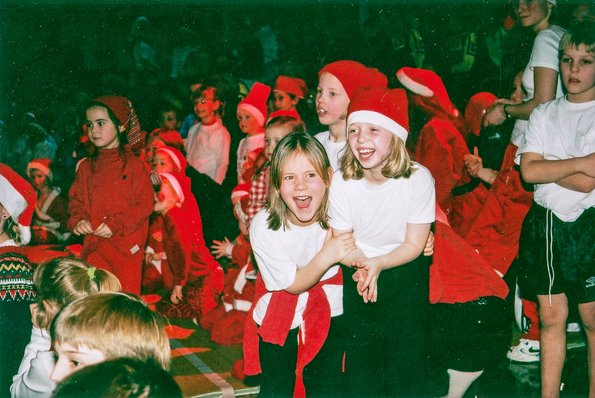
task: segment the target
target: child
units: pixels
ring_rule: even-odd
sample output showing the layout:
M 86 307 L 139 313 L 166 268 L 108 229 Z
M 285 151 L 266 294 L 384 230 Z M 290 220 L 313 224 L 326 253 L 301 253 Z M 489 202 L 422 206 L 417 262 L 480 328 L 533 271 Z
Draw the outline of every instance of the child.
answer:
M 164 327 L 164 320 L 160 315 L 150 309 L 135 295 L 113 292 L 107 292 L 90 295 L 76 300 L 63 308 L 54 320 L 52 332 L 53 344 L 58 357 L 50 378 L 57 383 L 73 372 L 87 366 L 111 359 L 122 357 L 129 357 L 141 360 L 157 362 L 163 369 L 168 370 L 170 365 L 170 346 Z
M 33 281 L 37 294 L 37 303 L 31 306 L 31 316 L 33 324 L 30 341 L 25 350 L 18 372 L 13 378 L 13 383 L 10 389 L 13 397 L 18 397 L 34 395 L 49 395 L 56 386 L 50 380 L 49 376 L 55 364 L 54 353 L 51 347 L 51 341 L 49 331 L 50 325 L 57 312 L 64 306 L 78 298 L 103 291 L 119 291 L 121 287 L 119 282 L 115 276 L 109 272 L 92 267 L 81 259 L 63 257 L 53 259 L 38 266 L 33 276 Z
M 94 398 L 130 398 L 134 397 L 169 398 L 182 398 L 182 391 L 170 373 L 165 370 L 154 361 L 144 361 L 132 358 L 116 358 L 88 366 L 72 374 L 59 383 L 52 397 L 57 398 L 75 398 L 79 397 Z
M 295 110 L 300 100 L 304 99 L 308 92 L 307 86 L 304 80 L 299 78 L 280 75 L 277 78 L 273 90 L 273 106 L 274 110 Z
M 248 156 L 255 151 L 264 147 L 264 126 L 267 119 L 267 99 L 271 91 L 270 87 L 259 82 L 256 82 L 251 89 L 247 96 L 238 104 L 237 111 L 237 116 L 240 130 L 248 136 L 240 141 L 237 154 L 237 161 L 238 183 L 249 182 L 255 170 L 246 170 L 246 164 L 248 160 Z
M 341 158 L 341 175 L 336 175 L 330 190 L 330 222 L 334 235 L 353 231 L 359 248 L 341 261 L 348 266 L 356 265 L 358 271 L 346 269 L 344 294 L 345 324 L 349 326 L 346 343 L 345 372 L 350 396 L 393 396 L 403 394 L 419 394 L 423 379 L 423 368 L 428 300 L 428 273 L 430 258 L 422 255 L 435 215 L 435 191 L 432 177 L 426 168 L 411 161 L 405 147 L 408 131 L 408 109 L 405 91 L 401 89 L 389 90 L 377 87 L 355 92 L 350 103 L 347 120 L 349 146 Z M 378 381 L 378 369 L 383 371 L 383 377 Z
M 98 98 L 86 107 L 86 126 L 89 139 L 95 147 L 94 153 L 80 163 L 69 194 L 70 198 L 69 209 L 70 214 L 69 227 L 75 234 L 84 236 L 81 256 L 91 264 L 114 273 L 121 282 L 123 291 L 140 293 L 143 256 L 143 248 L 146 241 L 148 229 L 148 220 L 153 204 L 153 190 L 148 172 L 142 161 L 136 157 L 125 144 L 128 137 L 134 136 L 140 128 L 130 101 L 124 97 L 112 96 L 106 96 Z
M 595 27 L 592 22 L 584 22 L 573 27 L 562 39 L 559 46 L 561 76 L 567 95 L 537 107 L 531 114 L 525 134 L 525 142 L 519 146 L 521 173 L 526 182 L 535 183 L 534 202 L 523 224 L 519 251 L 521 262 L 519 285 L 523 296 L 536 294 L 538 299 L 541 330 L 540 336 L 542 397 L 559 396 L 561 376 L 565 360 L 566 338 L 566 325 L 569 307 L 577 304 L 585 329 L 589 350 L 590 397 L 595 395 L 595 261 L 594 231 L 595 219 L 595 117 L 595 68 L 593 53 L 595 42 Z
M 334 171 L 339 169 L 339 159 L 346 145 L 346 115 L 350 99 L 358 87 L 368 87 L 372 86 L 387 87 L 387 79 L 385 75 L 356 61 L 340 60 L 326 65 L 318 72 L 319 80 L 316 97 L 316 109 L 320 124 L 328 126 L 329 131 L 318 133 L 315 137 L 323 144 Z
M 250 375 L 262 373 L 260 391 L 263 396 L 304 396 L 304 391 L 311 396 L 328 396 L 339 395 L 340 385 L 342 349 L 338 346 L 337 317 L 342 314 L 342 278 L 338 263 L 346 253 L 356 248 L 350 232 L 334 238 L 328 229 L 327 198 L 332 172 L 324 149 L 317 140 L 304 133 L 291 133 L 277 145 L 271 160 L 271 196 L 268 206 L 254 217 L 249 231 L 259 272 L 256 296 L 244 336 L 245 374 Z
M 193 217 L 191 212 L 182 207 L 186 197 L 187 189 L 185 194 L 180 181 L 174 173 L 160 172 L 160 176 L 162 181 L 161 190 L 157 196 L 157 200 L 154 210 L 162 215 L 163 221 L 162 241 L 164 257 L 167 261 L 165 267 L 162 260 L 161 269 L 165 288 L 172 291 L 157 306 L 159 311 L 170 318 L 176 318 L 199 319 L 215 307 L 223 287 L 223 271 L 207 249 L 201 234 L 199 237 L 192 221 Z
M 229 162 L 229 154 L 231 138 L 227 128 L 222 124 L 220 112 L 222 105 L 217 87 L 215 82 L 204 82 L 200 89 L 196 90 L 192 95 L 194 103 L 194 111 L 201 122 L 190 128 L 186 142 L 187 161 L 197 171 L 207 176 L 217 184 L 221 185 L 226 175 Z
M 181 123 L 178 119 L 179 110 L 176 106 L 172 105 L 167 105 L 161 108 L 160 115 L 160 125 L 159 129 L 162 131 L 178 131 L 180 127 Z
M 33 220 L 32 233 L 32 241 L 37 244 L 58 243 L 66 243 L 72 234 L 65 228 L 68 221 L 68 199 L 63 196 L 59 188 L 53 186 L 53 175 L 51 167 L 51 160 L 47 158 L 39 158 L 29 162 L 26 172 L 29 180 L 38 193 Z

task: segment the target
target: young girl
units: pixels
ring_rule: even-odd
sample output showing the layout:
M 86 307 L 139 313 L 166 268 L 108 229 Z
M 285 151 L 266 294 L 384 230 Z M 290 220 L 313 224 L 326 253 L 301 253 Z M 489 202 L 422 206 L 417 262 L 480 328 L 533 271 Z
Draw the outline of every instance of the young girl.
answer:
M 13 383 L 10 389 L 13 397 L 18 397 L 36 395 L 49 395 L 56 386 L 50 380 L 49 376 L 55 364 L 54 353 L 51 347 L 51 342 L 49 330 L 51 322 L 60 309 L 74 300 L 87 295 L 103 291 L 119 291 L 121 287 L 119 282 L 115 276 L 109 272 L 92 267 L 82 260 L 74 258 L 61 257 L 43 263 L 34 271 L 33 280 L 37 294 L 37 303 L 31 306 L 31 316 L 33 324 L 31 335 L 31 340 L 25 349 L 21 364 L 17 373 L 13 378 Z
M 32 241 L 37 244 L 58 243 L 66 243 L 72 234 L 65 228 L 68 221 L 68 199 L 63 196 L 59 188 L 53 186 L 53 181 L 54 177 L 51 167 L 51 160 L 47 158 L 39 158 L 29 162 L 26 172 L 29 180 L 38 193 L 33 220 L 32 231 Z
M 168 338 L 165 329 L 165 320 L 157 313 L 149 309 L 139 297 L 129 294 L 117 292 L 102 292 L 77 299 L 62 309 L 55 319 L 53 325 L 53 343 L 57 356 L 56 364 L 50 376 L 50 380 L 57 383 L 78 369 L 110 359 L 125 357 L 154 361 L 165 370 L 169 369 L 171 352 Z
M 112 96 L 104 96 L 97 99 L 86 108 L 86 126 L 87 134 L 95 149 L 93 154 L 81 162 L 70 190 L 70 219 L 68 224 L 75 234 L 84 236 L 82 258 L 99 268 L 111 271 L 119 278 L 123 291 L 140 293 L 142 265 L 144 254 L 142 249 L 146 241 L 148 229 L 148 219 L 153 207 L 153 190 L 148 172 L 142 161 L 137 158 L 125 144 L 128 137 L 133 136 L 140 128 L 130 101 L 124 97 Z
M 404 394 L 419 394 L 423 381 L 426 316 L 428 305 L 428 273 L 430 258 L 421 256 L 435 217 L 435 194 L 433 180 L 426 168 L 411 161 L 405 147 L 408 130 L 407 102 L 405 91 L 401 89 L 370 88 L 356 92 L 350 103 L 347 121 L 349 147 L 341 159 L 341 176 L 335 176 L 330 192 L 330 223 L 335 235 L 353 231 L 359 249 L 342 259 L 343 264 L 357 267 L 357 271 L 347 268 L 344 294 L 345 322 L 348 327 L 346 345 L 345 370 L 350 396 L 394 396 Z M 384 376 L 378 379 L 379 368 Z
M 295 110 L 300 100 L 304 99 L 308 92 L 307 86 L 304 80 L 299 78 L 280 75 L 277 78 L 273 90 L 273 106 L 274 110 Z
M 319 142 L 307 134 L 293 132 L 279 143 L 271 158 L 271 197 L 267 208 L 254 217 L 250 230 L 253 251 L 259 268 L 256 299 L 253 305 L 250 322 L 246 324 L 244 344 L 245 374 L 250 375 L 261 373 L 261 395 L 266 396 L 282 396 L 303 395 L 304 391 L 313 396 L 339 395 L 342 351 L 335 336 L 338 318 L 342 313 L 342 278 L 338 262 L 356 246 L 350 232 L 334 238 L 328 229 L 327 198 L 332 172 L 324 149 Z

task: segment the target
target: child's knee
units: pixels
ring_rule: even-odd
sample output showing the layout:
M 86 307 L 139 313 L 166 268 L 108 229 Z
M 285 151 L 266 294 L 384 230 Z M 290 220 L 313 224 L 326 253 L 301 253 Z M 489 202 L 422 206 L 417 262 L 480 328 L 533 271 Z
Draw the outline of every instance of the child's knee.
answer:
M 595 333 L 595 302 L 590 303 L 579 304 L 579 309 L 581 317 L 584 327 L 587 332 Z

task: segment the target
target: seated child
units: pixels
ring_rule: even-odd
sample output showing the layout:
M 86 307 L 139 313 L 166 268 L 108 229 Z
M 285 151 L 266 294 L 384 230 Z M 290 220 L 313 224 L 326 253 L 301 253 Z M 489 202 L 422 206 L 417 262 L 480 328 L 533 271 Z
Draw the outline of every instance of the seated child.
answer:
M 37 294 L 36 298 L 37 302 L 31 306 L 31 316 L 33 327 L 31 334 L 31 340 L 25 350 L 18 372 L 13 378 L 13 383 L 10 389 L 12 397 L 19 397 L 35 395 L 50 395 L 55 385 L 50 380 L 49 376 L 55 364 L 54 352 L 51 346 L 51 340 L 49 330 L 51 322 L 60 309 L 76 299 L 102 291 L 118 291 L 122 288 L 117 278 L 110 272 L 90 266 L 85 261 L 75 258 L 62 257 L 50 260 L 38 266 L 33 275 L 33 281 Z
M 29 162 L 26 172 L 29 180 L 37 192 L 37 197 L 31 230 L 32 230 L 32 244 L 43 244 L 66 243 L 71 235 L 66 226 L 69 217 L 68 212 L 68 198 L 61 194 L 60 189 L 53 184 L 54 177 L 51 167 L 51 160 L 47 158 L 38 158 Z
M 50 376 L 51 380 L 58 383 L 74 372 L 87 366 L 111 359 L 123 357 L 129 357 L 146 361 L 154 361 L 165 370 L 169 369 L 171 352 L 168 338 L 164 328 L 166 323 L 162 316 L 148 308 L 140 298 L 132 294 L 113 292 L 105 292 L 92 295 L 78 299 L 63 308 L 54 320 L 52 332 L 54 348 L 58 356 L 56 364 Z
M 145 361 L 132 358 L 116 358 L 88 366 L 75 372 L 59 383 L 53 395 L 54 398 L 75 398 L 79 397 L 94 398 L 102 398 L 106 397 L 115 398 L 147 397 L 156 398 L 182 398 L 182 391 L 172 376 L 158 364 L 153 361 Z

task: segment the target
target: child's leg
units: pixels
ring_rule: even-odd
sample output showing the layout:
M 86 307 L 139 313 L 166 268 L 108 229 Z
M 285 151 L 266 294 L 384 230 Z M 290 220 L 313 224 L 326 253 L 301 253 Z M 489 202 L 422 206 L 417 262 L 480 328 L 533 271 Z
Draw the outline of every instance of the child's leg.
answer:
M 589 368 L 590 382 L 589 393 L 591 398 L 595 397 L 595 302 L 591 302 L 589 303 L 585 303 L 579 304 L 579 309 L 585 332 L 587 337 L 588 347 Z
M 284 346 L 263 342 L 259 337 L 259 343 L 260 361 L 262 372 L 259 378 L 260 382 L 260 390 L 259 397 L 271 397 L 269 398 L 285 397 L 289 398 L 293 396 L 295 384 L 295 373 L 297 357 L 297 336 L 298 328 L 290 330 Z
M 541 367 L 542 389 L 542 397 L 558 397 L 560 392 L 560 382 L 566 354 L 566 322 L 568 315 L 568 301 L 565 294 L 554 294 L 550 296 L 544 295 L 538 295 L 540 320 L 541 324 Z

